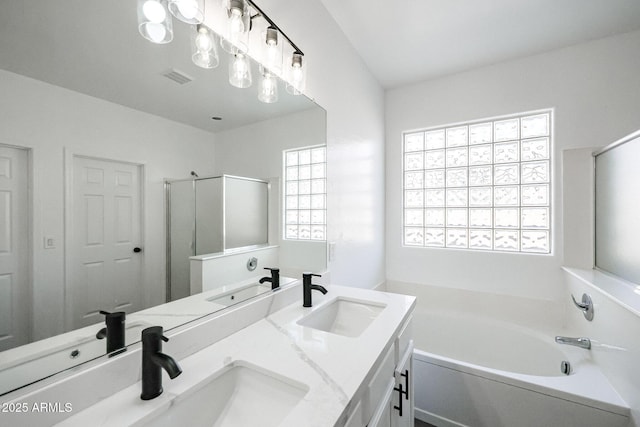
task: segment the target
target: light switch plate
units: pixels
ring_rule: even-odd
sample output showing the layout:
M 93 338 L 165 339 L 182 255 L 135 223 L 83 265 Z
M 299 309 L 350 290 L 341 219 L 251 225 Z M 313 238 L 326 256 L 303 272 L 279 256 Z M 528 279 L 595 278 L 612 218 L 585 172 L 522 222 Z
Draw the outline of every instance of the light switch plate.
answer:
M 329 242 L 328 247 L 328 261 L 333 261 L 335 258 L 335 249 L 336 243 L 334 242 Z

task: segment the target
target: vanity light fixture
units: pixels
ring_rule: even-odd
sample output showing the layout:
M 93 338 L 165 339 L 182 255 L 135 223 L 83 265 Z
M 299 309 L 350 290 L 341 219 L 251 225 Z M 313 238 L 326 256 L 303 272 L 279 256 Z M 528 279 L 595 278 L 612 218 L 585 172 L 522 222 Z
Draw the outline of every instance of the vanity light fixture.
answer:
M 166 0 L 138 0 L 137 4 L 138 20 L 138 28 L 141 35 L 148 40 L 154 43 L 161 44 L 169 43 L 173 38 L 173 29 L 171 15 L 167 12 Z
M 258 99 L 262 102 L 267 103 L 273 103 L 277 102 L 278 98 L 278 82 L 276 76 L 269 70 L 262 66 L 260 66 L 261 76 L 260 86 L 258 95 Z
M 229 82 L 233 87 L 244 88 L 250 87 L 252 83 L 251 66 L 250 62 L 245 54 L 238 52 L 232 58 L 229 64 Z
M 262 17 L 268 24 L 267 30 L 264 36 L 264 42 L 267 46 L 261 60 L 262 64 L 283 78 L 286 82 L 286 88 L 288 92 L 294 95 L 299 95 L 303 93 L 306 87 L 306 77 L 307 67 L 306 60 L 303 61 L 304 54 L 298 47 L 258 6 L 251 0 L 246 0 L 249 5 L 258 13 L 251 18 Z M 279 45 L 278 39 L 281 35 L 289 44 L 293 50 L 290 61 L 288 59 L 286 69 L 281 71 L 277 64 L 277 56 L 274 55 L 274 61 L 271 67 L 268 66 L 268 57 L 270 54 L 267 49 L 272 46 L 274 41 Z M 275 30 L 275 38 L 273 37 L 274 31 L 269 35 L 269 29 Z M 282 65 L 282 57 L 280 57 L 280 68 Z
M 215 34 L 209 28 L 202 24 L 193 26 L 192 37 L 192 59 L 195 65 L 207 69 L 216 68 L 219 64 L 219 58 L 215 38 Z
M 138 27 L 142 36 L 152 42 L 161 44 L 170 42 L 173 38 L 172 15 L 183 22 L 194 24 L 192 35 L 192 60 L 197 66 L 209 69 L 219 66 L 219 58 L 216 45 L 218 37 L 224 50 L 232 56 L 229 65 L 229 83 L 236 87 L 246 88 L 252 85 L 251 66 L 248 56 L 250 34 L 256 19 L 264 20 L 259 27 L 264 30 L 259 33 L 260 43 L 253 37 L 252 46 L 259 46 L 261 50 L 252 56 L 260 63 L 261 82 L 258 97 L 260 101 L 269 103 L 276 102 L 278 98 L 278 77 L 285 79 L 287 92 L 296 95 L 302 94 L 306 86 L 306 76 L 308 65 L 303 53 L 295 44 L 252 0 L 138 0 Z M 204 7 L 206 1 L 218 5 L 209 9 L 207 15 L 208 26 L 204 24 Z M 291 52 L 284 61 L 284 50 Z M 291 48 L 284 48 L 285 40 Z
M 201 24 L 204 19 L 204 0 L 169 0 L 168 7 L 173 16 L 174 16 L 181 21 L 190 24 Z

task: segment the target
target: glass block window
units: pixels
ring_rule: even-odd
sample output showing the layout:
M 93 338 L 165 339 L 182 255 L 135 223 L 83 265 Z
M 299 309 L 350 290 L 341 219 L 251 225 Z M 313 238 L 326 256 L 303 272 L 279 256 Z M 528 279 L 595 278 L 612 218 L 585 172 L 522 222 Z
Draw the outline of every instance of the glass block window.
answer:
M 326 146 L 314 146 L 299 149 L 285 150 L 283 154 L 284 198 L 284 239 L 291 240 L 303 240 L 326 241 Z
M 551 250 L 551 138 L 552 110 L 468 123 L 403 133 L 403 241 L 405 246 L 452 248 L 492 251 L 504 251 L 548 254 Z

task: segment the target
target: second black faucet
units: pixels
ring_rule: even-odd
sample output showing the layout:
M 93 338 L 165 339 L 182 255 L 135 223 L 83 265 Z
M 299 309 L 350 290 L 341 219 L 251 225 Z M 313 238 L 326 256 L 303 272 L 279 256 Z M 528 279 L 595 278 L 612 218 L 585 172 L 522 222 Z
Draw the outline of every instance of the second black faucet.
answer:
M 259 280 L 259 283 L 270 282 L 272 290 L 279 288 L 279 283 L 280 279 L 279 274 L 279 268 L 263 268 L 266 270 L 270 270 L 271 274 L 271 277 L 264 277 Z
M 96 338 L 101 339 L 106 338 L 106 352 L 111 353 L 116 350 L 121 349 L 125 347 L 125 323 L 126 313 L 121 311 L 119 312 L 108 312 L 101 310 L 99 313 L 105 315 L 105 321 L 106 327 L 101 329 L 96 335 Z
M 304 272 L 303 275 L 303 307 L 312 307 L 312 300 L 311 291 L 316 290 L 321 292 L 326 295 L 327 289 L 320 285 L 312 284 L 312 277 L 321 277 L 321 275 L 308 272 Z

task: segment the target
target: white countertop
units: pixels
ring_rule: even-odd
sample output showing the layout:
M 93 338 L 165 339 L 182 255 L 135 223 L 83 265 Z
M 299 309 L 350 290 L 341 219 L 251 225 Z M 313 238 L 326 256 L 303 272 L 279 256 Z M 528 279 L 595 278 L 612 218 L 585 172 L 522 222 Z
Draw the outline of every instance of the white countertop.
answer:
M 383 352 L 393 344 L 392 340 L 415 306 L 415 297 L 337 286 L 327 286 L 328 295 L 313 292 L 314 308 L 303 308 L 300 301 L 290 305 L 178 362 L 184 372 L 172 381 L 163 373 L 164 394 L 150 401 L 140 400 L 141 386 L 138 382 L 63 421 L 59 426 L 123 426 L 146 420 L 169 408 L 176 396 L 188 391 L 231 363 L 241 361 L 263 368 L 309 387 L 307 394 L 282 422 L 281 426 L 329 427 L 338 424 L 352 398 L 359 399 L 363 383 L 367 383 L 373 374 L 372 369 Z M 384 304 L 385 308 L 359 337 L 351 338 L 300 326 L 295 322 L 338 297 Z
M 99 323 L 81 328 L 76 330 L 0 352 L 0 394 L 104 355 L 106 351 L 106 340 L 96 340 L 96 333 L 105 326 L 104 322 Z M 127 333 L 126 340 L 127 345 L 140 341 L 140 331 L 149 326 L 162 325 L 166 331 L 201 318 L 211 313 L 227 308 L 227 306 L 216 303 L 215 298 L 224 296 L 257 284 L 260 275 L 246 280 L 156 306 L 127 315 L 126 322 Z M 296 279 L 282 276 L 279 286 L 283 287 L 296 281 Z M 75 349 L 80 355 L 73 359 L 68 356 Z M 270 283 L 264 284 L 264 292 L 270 291 Z

